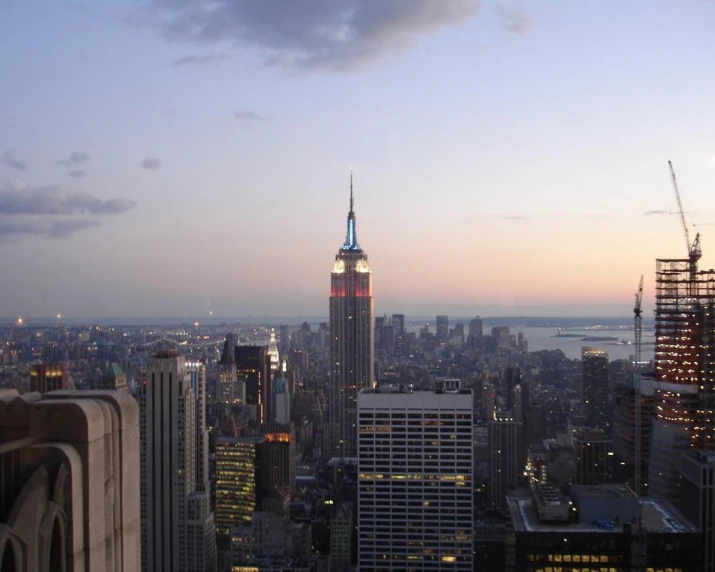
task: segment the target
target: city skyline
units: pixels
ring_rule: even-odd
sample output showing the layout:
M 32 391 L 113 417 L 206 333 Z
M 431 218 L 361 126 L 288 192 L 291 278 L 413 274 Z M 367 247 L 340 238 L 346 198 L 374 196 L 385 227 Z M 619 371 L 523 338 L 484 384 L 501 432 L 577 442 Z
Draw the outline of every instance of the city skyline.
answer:
M 0 59 L 17 89 L 3 91 L 0 143 L 0 255 L 9 269 L 0 279 L 0 317 L 169 317 L 327 315 L 326 277 L 348 199 L 348 169 L 355 167 L 355 202 L 361 214 L 361 240 L 375 272 L 375 314 L 437 315 L 629 316 L 639 276 L 646 275 L 645 313 L 652 309 L 654 259 L 686 255 L 666 160 L 673 160 L 689 217 L 703 237 L 703 268 L 713 266 L 715 207 L 715 142 L 708 110 L 715 83 L 708 58 L 715 48 L 715 2 L 636 2 L 613 9 L 611 4 L 453 1 L 437 8 L 425 1 L 364 4 L 343 0 L 327 11 L 308 1 L 283 15 L 274 5 L 218 2 L 227 17 L 221 27 L 197 11 L 202 26 L 190 29 L 177 17 L 181 2 L 42 2 L 11 2 L 0 7 L 0 32 L 13 45 Z

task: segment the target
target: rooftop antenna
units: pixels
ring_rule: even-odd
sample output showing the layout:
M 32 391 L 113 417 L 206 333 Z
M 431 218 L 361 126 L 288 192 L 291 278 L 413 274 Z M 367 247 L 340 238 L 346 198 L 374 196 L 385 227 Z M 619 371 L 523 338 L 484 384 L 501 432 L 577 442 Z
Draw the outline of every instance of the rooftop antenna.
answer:
M 353 213 L 353 169 L 354 168 L 350 167 L 350 213 Z

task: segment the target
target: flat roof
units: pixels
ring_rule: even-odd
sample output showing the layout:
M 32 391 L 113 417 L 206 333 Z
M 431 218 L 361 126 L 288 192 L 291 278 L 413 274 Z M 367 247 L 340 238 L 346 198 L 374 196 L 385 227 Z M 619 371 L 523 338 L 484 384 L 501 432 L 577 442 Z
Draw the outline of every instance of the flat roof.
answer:
M 629 498 L 627 497 L 635 498 L 635 493 L 624 484 L 603 484 L 601 485 L 576 485 L 572 486 L 572 492 L 574 496 L 581 498 L 587 497 L 598 498 Z
M 508 503 L 509 509 L 514 525 L 515 531 L 520 532 L 591 533 L 623 533 L 623 523 L 614 526 L 613 530 L 607 530 L 594 524 L 567 523 L 563 524 L 541 523 L 535 509 L 531 498 L 508 496 Z M 648 533 L 697 533 L 698 529 L 687 520 L 671 506 L 661 500 L 643 498 L 638 500 L 642 508 L 642 519 Z

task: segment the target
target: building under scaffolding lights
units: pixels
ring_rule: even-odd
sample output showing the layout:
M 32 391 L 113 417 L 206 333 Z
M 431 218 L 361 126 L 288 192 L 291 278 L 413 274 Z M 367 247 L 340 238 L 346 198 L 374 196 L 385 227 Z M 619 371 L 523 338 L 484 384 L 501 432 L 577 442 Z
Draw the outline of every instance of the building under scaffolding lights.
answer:
M 664 497 L 678 507 L 680 503 L 682 453 L 689 449 L 715 449 L 715 376 L 713 370 L 715 363 L 715 270 L 701 271 L 697 270 L 697 258 L 657 260 L 655 325 L 656 329 L 654 413 L 649 478 L 649 496 Z

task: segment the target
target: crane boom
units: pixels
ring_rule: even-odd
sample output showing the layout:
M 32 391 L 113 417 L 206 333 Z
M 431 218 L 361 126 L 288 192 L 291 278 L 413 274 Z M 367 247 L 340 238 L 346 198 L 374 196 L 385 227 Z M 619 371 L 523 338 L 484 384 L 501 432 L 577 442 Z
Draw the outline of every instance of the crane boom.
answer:
M 635 492 L 637 496 L 642 496 L 641 484 L 642 462 L 642 414 L 641 409 L 642 405 L 641 368 L 642 332 L 642 307 L 643 285 L 643 276 L 641 276 L 637 293 L 635 294 L 634 315 L 635 351 L 634 377 L 635 425 L 634 464 L 635 476 Z
M 684 208 L 683 208 L 680 194 L 674 169 L 671 161 L 668 161 L 672 180 L 672 184 L 674 189 L 677 201 L 681 222 L 683 229 L 686 242 L 686 248 L 689 254 L 691 251 L 691 246 L 690 237 L 686 221 Z

